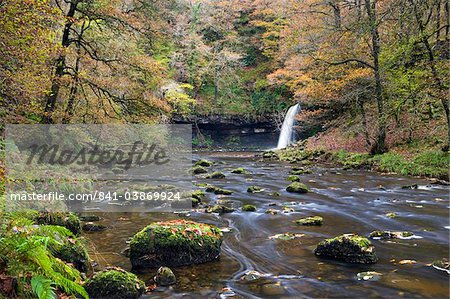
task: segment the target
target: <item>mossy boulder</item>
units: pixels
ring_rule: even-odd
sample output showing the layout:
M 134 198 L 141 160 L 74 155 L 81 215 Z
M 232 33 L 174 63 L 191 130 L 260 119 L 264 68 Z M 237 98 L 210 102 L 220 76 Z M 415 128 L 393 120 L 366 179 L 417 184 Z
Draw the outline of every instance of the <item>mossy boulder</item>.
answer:
M 247 204 L 242 207 L 242 211 L 248 212 L 252 212 L 256 211 L 256 206 L 249 204 Z
M 290 175 L 285 179 L 292 182 L 298 182 L 300 181 L 300 177 L 296 175 Z
M 211 179 L 220 179 L 225 178 L 225 175 L 221 172 L 214 172 L 212 173 L 207 175 L 206 178 Z
M 201 166 L 194 166 L 192 169 L 192 173 L 195 174 L 201 174 L 209 172 L 203 167 Z
M 207 213 L 219 213 L 217 214 L 231 213 L 235 211 L 235 209 L 231 208 L 221 205 L 215 205 L 211 207 L 208 207 L 206 210 Z
M 53 244 L 48 246 L 50 250 L 54 256 L 68 263 L 72 264 L 74 268 L 84 273 L 92 273 L 92 266 L 90 262 L 90 258 L 82 239 L 68 238 L 59 244 Z
M 90 298 L 129 299 L 136 299 L 142 296 L 145 290 L 145 286 L 144 282 L 138 279 L 136 275 L 125 271 L 119 268 L 107 269 L 96 274 L 85 283 L 84 287 Z
M 176 283 L 176 277 L 172 270 L 170 268 L 166 267 L 160 267 L 157 272 L 155 278 L 154 276 L 154 280 L 158 285 L 163 286 L 167 286 L 172 285 Z
M 289 185 L 286 189 L 286 191 L 293 193 L 308 193 L 310 190 L 305 184 L 297 182 L 293 182 L 293 183 Z
M 217 187 L 216 186 L 208 185 L 206 188 L 206 192 L 212 192 L 217 195 L 230 195 L 234 192 L 229 190 L 228 190 Z
M 241 167 L 237 168 L 236 168 L 232 170 L 231 169 L 231 173 L 238 174 L 249 174 L 250 172 Z
M 443 258 L 442 260 L 438 260 L 433 262 L 432 264 L 433 268 L 437 269 L 438 270 L 446 272 L 448 274 L 450 274 L 450 264 L 448 260 L 449 259 Z
M 201 190 L 196 190 L 191 193 L 192 205 L 192 207 L 195 207 L 200 203 L 204 201 L 206 197 L 204 192 Z
M 278 210 L 272 209 L 268 209 L 264 212 L 267 214 L 274 215 L 278 214 Z
M 195 166 L 208 167 L 212 166 L 213 164 L 213 162 L 203 159 L 200 160 L 195 163 Z
M 346 262 L 347 263 L 354 263 L 369 264 L 376 263 L 378 259 L 375 253 L 375 249 L 371 242 L 367 238 L 353 234 L 345 234 L 340 236 L 322 241 L 319 243 L 314 251 L 314 254 L 319 257 L 333 259 Z
M 323 224 L 323 218 L 320 216 L 312 216 L 304 218 L 295 221 L 296 223 L 300 225 L 311 226 L 319 226 Z
M 79 217 L 73 213 L 57 212 L 38 212 L 32 214 L 32 220 L 36 222 L 37 224 L 42 225 L 53 225 L 62 226 L 66 228 L 71 231 L 75 235 L 79 235 L 81 232 L 81 223 Z
M 261 187 L 255 186 L 251 186 L 247 188 L 247 192 L 252 193 L 262 192 L 263 189 Z
M 370 238 L 375 239 L 405 239 L 413 237 L 414 235 L 413 233 L 405 231 L 374 231 L 369 234 L 369 236 Z
M 183 220 L 174 220 L 165 222 L 156 222 L 146 227 L 135 235 L 130 242 L 130 257 L 131 263 L 134 268 L 154 268 L 162 266 L 179 266 L 204 263 L 215 260 L 219 258 L 222 235 L 220 231 L 217 227 L 206 224 Z

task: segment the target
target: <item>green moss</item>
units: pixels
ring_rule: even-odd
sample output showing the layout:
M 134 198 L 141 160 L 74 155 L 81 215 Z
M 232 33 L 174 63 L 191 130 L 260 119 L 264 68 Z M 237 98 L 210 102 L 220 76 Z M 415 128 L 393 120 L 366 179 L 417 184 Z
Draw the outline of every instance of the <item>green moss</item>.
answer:
M 200 160 L 195 163 L 195 166 L 209 167 L 213 165 L 213 162 L 203 159 Z
M 165 286 L 172 285 L 176 283 L 176 277 L 172 270 L 170 268 L 166 267 L 160 267 L 158 270 L 156 275 L 154 279 L 157 284 L 161 286 Z
M 299 177 L 296 175 L 289 175 L 286 180 L 293 182 L 296 182 L 300 181 L 300 177 Z
M 206 190 L 206 192 L 213 192 L 214 194 L 221 195 L 230 195 L 234 192 L 229 190 L 224 189 L 211 185 L 207 185 Z
M 310 216 L 312 217 L 308 217 L 297 220 L 295 222 L 300 225 L 310 225 L 310 226 L 314 225 L 318 226 L 323 224 L 323 218 L 320 216 Z
M 248 212 L 252 212 L 256 211 L 256 206 L 249 204 L 247 204 L 242 207 L 242 211 Z
M 206 211 L 208 213 L 219 213 L 217 214 L 231 213 L 235 211 L 233 208 L 231 208 L 221 205 L 214 205 L 214 206 L 207 208 Z
M 367 238 L 352 234 L 347 234 L 322 241 L 318 244 L 314 252 L 316 256 L 335 259 L 350 263 L 375 263 L 377 259 L 373 245 Z
M 414 236 L 414 234 L 410 232 L 404 231 L 374 231 L 369 234 L 370 239 L 371 238 L 380 239 L 395 239 L 408 238 Z
M 192 206 L 194 207 L 198 205 L 200 203 L 204 201 L 206 197 L 204 192 L 201 190 L 196 190 L 191 193 L 192 201 Z
M 85 283 L 85 288 L 91 298 L 100 298 L 123 299 L 136 299 L 142 296 L 142 295 L 145 290 L 145 286 L 144 282 L 138 279 L 136 275 L 117 268 L 112 270 L 108 270 L 100 272 L 95 275 Z
M 92 267 L 90 262 L 90 258 L 85 245 L 83 241 L 79 239 L 73 239 L 69 238 L 63 242 L 62 245 L 57 245 L 49 246 L 51 251 L 55 257 L 59 258 L 64 261 L 72 264 L 75 268 L 81 272 L 87 273 L 91 273 Z
M 80 220 L 78 216 L 72 213 L 56 212 L 37 212 L 35 213 L 30 213 L 31 217 L 30 219 L 34 220 L 37 224 L 54 225 L 63 226 L 69 230 L 75 235 L 79 235 L 81 232 L 81 224 Z
M 312 172 L 312 170 L 308 169 L 298 169 L 296 170 L 291 170 L 290 173 L 292 175 L 296 175 L 311 174 Z
M 293 183 L 289 185 L 286 189 L 286 191 L 293 193 L 306 193 L 310 191 L 310 190 L 305 184 L 297 182 L 293 182 Z
M 206 178 L 211 179 L 220 179 L 225 178 L 225 175 L 221 172 L 214 172 L 206 176 Z
M 146 267 L 175 266 L 187 265 L 207 262 L 217 259 L 219 255 L 222 240 L 220 231 L 217 227 L 206 224 L 183 220 L 175 220 L 171 221 L 154 223 L 148 226 L 134 236 L 130 243 L 130 259 L 133 267 L 138 268 Z
M 240 174 L 249 174 L 250 172 L 241 167 L 237 168 L 236 168 L 232 170 L 231 169 L 231 173 Z
M 248 186 L 247 192 L 251 193 L 255 193 L 260 192 L 263 190 L 261 187 L 255 186 L 250 186 L 249 188 Z
M 207 171 L 204 167 L 200 166 L 194 166 L 192 169 L 192 173 L 194 174 L 198 174 L 207 173 Z

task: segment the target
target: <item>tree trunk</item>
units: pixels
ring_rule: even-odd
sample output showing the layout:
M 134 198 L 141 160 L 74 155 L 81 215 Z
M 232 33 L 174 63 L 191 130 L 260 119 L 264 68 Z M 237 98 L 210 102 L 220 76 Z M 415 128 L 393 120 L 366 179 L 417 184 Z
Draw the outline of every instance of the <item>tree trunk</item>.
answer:
M 386 137 L 386 123 L 384 109 L 383 89 L 382 85 L 379 62 L 379 57 L 381 49 L 380 42 L 380 38 L 378 28 L 376 10 L 376 0 L 365 0 L 365 5 L 367 14 L 369 18 L 371 36 L 372 46 L 373 68 L 375 83 L 375 98 L 377 103 L 378 115 L 377 126 L 378 124 L 378 130 L 375 142 L 372 146 L 371 151 L 372 154 L 378 154 L 386 152 L 386 147 L 385 143 Z
M 54 76 L 52 80 L 51 92 L 47 97 L 42 123 L 46 123 L 49 124 L 54 123 L 53 115 L 52 115 L 55 109 L 58 96 L 61 85 L 61 78 L 63 77 L 66 67 L 66 54 L 62 52 L 56 61 L 55 68 Z M 73 18 L 75 14 L 78 1 L 74 1 L 70 3 L 68 14 L 67 12 L 66 17 L 67 20 L 64 29 L 63 33 L 62 42 L 63 51 L 70 45 L 70 30 L 73 23 Z

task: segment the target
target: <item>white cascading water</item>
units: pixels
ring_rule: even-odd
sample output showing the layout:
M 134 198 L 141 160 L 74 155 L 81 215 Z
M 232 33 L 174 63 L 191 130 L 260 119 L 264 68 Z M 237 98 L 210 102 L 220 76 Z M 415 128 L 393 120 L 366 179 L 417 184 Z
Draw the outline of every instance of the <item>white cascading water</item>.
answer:
M 278 142 L 277 149 L 281 149 L 286 147 L 294 141 L 293 138 L 293 128 L 296 114 L 297 114 L 300 107 L 299 104 L 297 104 L 289 108 L 284 119 L 279 137 Z

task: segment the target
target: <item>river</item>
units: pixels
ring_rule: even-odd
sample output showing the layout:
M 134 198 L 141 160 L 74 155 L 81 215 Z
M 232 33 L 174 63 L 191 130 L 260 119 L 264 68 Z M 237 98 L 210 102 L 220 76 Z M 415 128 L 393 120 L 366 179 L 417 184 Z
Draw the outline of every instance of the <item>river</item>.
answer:
M 173 298 L 226 297 L 235 294 L 233 298 L 269 298 L 366 297 L 449 298 L 449 277 L 447 273 L 434 269 L 429 263 L 449 256 L 449 186 L 433 185 L 425 179 L 380 174 L 361 170 L 345 170 L 320 165 L 312 166 L 313 173 L 301 175 L 302 182 L 308 185 L 312 191 L 306 194 L 294 194 L 284 191 L 289 182 L 285 179 L 293 165 L 281 162 L 260 161 L 253 152 L 195 152 L 194 159 L 206 159 L 216 162 L 211 168 L 215 171 L 222 171 L 227 177 L 223 179 L 204 179 L 196 177 L 194 183 L 209 183 L 235 192 L 231 195 L 215 195 L 207 192 L 208 201 L 213 202 L 220 200 L 226 205 L 237 208 L 236 212 L 220 215 L 208 214 L 201 210 L 193 210 L 186 214 L 162 213 L 104 213 L 102 223 L 108 226 L 108 231 L 84 234 L 93 248 L 90 256 L 102 266 L 111 265 L 132 269 L 128 259 L 119 253 L 127 247 L 127 240 L 151 222 L 181 218 L 213 224 L 221 228 L 230 228 L 230 232 L 225 232 L 220 261 L 173 269 L 179 281 L 173 287 L 156 289 L 148 298 Z M 379 260 L 375 265 L 357 265 L 328 260 L 318 259 L 313 253 L 316 244 L 324 239 L 347 233 L 367 235 L 374 230 L 409 231 L 420 237 L 408 240 L 373 240 Z M 311 215 L 321 215 L 324 219 L 323 226 L 298 226 L 294 220 Z M 255 270 L 268 276 L 253 282 L 243 283 L 239 279 L 248 270 Z M 357 273 L 366 271 L 375 271 L 383 274 L 378 281 L 358 280 Z M 274 235 L 287 232 L 304 235 L 292 240 L 279 240 L 269 238 Z M 241 212 L 238 208 L 244 204 L 254 204 L 257 208 L 257 212 Z M 148 283 L 157 270 L 150 269 L 138 275 Z M 237 167 L 244 167 L 251 174 L 231 174 L 230 170 Z M 252 185 L 263 187 L 264 191 L 257 193 L 248 193 L 247 188 Z M 418 183 L 418 189 L 412 190 L 400 187 Z M 266 209 L 274 209 L 279 211 L 277 215 L 265 214 Z M 290 207 L 295 211 L 286 213 L 282 212 L 282 206 Z M 396 213 L 396 218 L 390 218 L 385 215 L 392 212 Z M 281 196 L 274 196 L 272 192 L 279 192 Z

